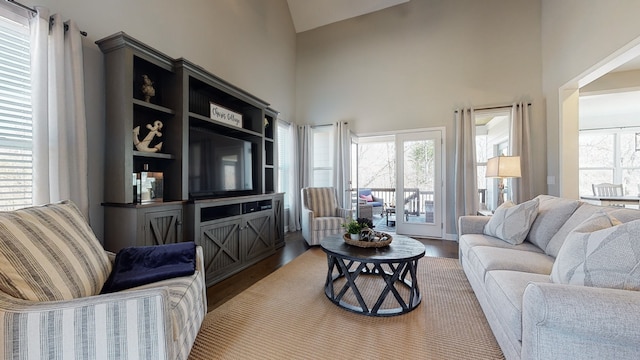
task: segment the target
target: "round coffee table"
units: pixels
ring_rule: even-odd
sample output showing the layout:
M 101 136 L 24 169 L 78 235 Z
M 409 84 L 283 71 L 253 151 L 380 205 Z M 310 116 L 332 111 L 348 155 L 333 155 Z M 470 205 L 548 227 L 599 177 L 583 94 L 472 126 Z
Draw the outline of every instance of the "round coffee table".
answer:
M 417 281 L 417 270 L 418 260 L 425 255 L 425 246 L 419 241 L 400 235 L 393 235 L 393 240 L 389 246 L 378 248 L 365 248 L 349 245 L 342 239 L 342 233 L 324 238 L 320 243 L 323 250 L 327 255 L 328 265 L 328 271 L 325 284 L 325 295 L 335 304 L 350 311 L 371 316 L 392 316 L 406 313 L 416 308 L 421 303 L 421 296 Z M 371 278 L 359 280 L 360 276 L 372 276 L 384 286 L 375 299 L 365 298 L 359 286 L 371 286 Z M 388 306 L 389 301 L 397 303 L 398 307 L 381 308 L 385 301 Z M 345 297 L 349 290 L 356 301 L 351 302 L 345 301 Z M 399 291 L 402 286 L 407 291 Z M 369 298 L 372 290 L 368 290 Z M 390 293 L 393 298 L 388 300 Z

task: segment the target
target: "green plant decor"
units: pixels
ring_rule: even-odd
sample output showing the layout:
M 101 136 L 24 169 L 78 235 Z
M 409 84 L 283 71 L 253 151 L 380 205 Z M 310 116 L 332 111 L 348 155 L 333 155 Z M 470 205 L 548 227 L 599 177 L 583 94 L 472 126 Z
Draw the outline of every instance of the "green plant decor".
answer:
M 342 224 L 342 227 L 346 229 L 346 231 L 350 234 L 359 234 L 363 227 L 362 226 L 357 220 L 350 220 L 349 222 Z
M 364 229 L 369 228 L 373 228 L 373 226 L 372 221 L 366 218 L 360 218 L 356 219 L 353 219 L 341 225 L 343 226 L 349 234 L 358 234 Z

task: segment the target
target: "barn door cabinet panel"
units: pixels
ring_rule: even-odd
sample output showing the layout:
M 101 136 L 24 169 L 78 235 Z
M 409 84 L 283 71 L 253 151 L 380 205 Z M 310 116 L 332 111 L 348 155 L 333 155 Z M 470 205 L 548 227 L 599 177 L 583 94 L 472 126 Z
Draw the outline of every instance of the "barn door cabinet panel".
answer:
M 240 218 L 236 218 L 213 221 L 200 225 L 199 232 L 195 243 L 202 246 L 205 262 L 205 279 L 208 286 L 227 276 L 227 274 L 234 273 L 242 268 L 242 254 L 240 237 L 242 222 Z
M 183 237 L 182 234 L 183 228 L 182 211 L 182 204 L 175 206 L 164 206 L 156 208 L 147 208 L 146 210 L 138 212 L 141 217 L 140 221 L 142 234 L 144 240 L 143 245 L 146 246 L 168 244 L 182 242 Z
M 152 203 L 144 205 L 126 204 L 104 204 L 105 214 L 105 224 L 104 231 L 106 240 L 104 246 L 106 250 L 116 252 L 125 247 L 169 244 L 183 241 L 183 202 L 167 202 L 158 204 Z
M 273 205 L 279 202 L 274 199 L 283 199 L 283 194 L 279 193 L 193 201 L 186 204 L 186 217 L 190 219 L 185 234 L 185 238 L 193 238 L 195 242 L 203 247 L 206 272 L 205 279 L 208 287 L 246 268 L 275 253 L 276 249 L 276 240 L 279 236 L 275 230 L 278 226 L 276 217 Z
M 272 227 L 273 228 L 273 210 L 264 210 L 244 216 L 243 235 L 245 239 L 243 240 L 245 261 L 250 262 L 255 259 L 259 259 L 269 255 L 275 250 Z

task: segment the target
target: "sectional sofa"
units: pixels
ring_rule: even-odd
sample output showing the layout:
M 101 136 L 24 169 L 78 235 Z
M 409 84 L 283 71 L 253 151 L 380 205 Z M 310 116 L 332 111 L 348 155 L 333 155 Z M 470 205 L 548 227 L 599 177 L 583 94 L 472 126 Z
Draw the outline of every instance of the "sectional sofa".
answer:
M 464 216 L 459 218 L 459 257 L 461 263 L 506 359 L 640 359 L 640 247 L 640 210 L 598 206 L 574 200 L 543 195 L 517 206 L 507 203 L 492 216 Z

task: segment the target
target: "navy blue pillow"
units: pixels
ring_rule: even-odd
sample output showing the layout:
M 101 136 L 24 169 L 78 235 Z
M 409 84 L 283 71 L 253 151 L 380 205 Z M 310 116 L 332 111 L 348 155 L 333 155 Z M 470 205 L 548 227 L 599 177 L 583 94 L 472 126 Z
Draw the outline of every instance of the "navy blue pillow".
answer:
M 195 271 L 195 242 L 183 242 L 179 243 L 153 246 L 143 246 L 123 248 L 117 253 L 112 272 L 102 288 L 101 294 L 120 291 L 126 289 L 171 278 L 192 275 Z

